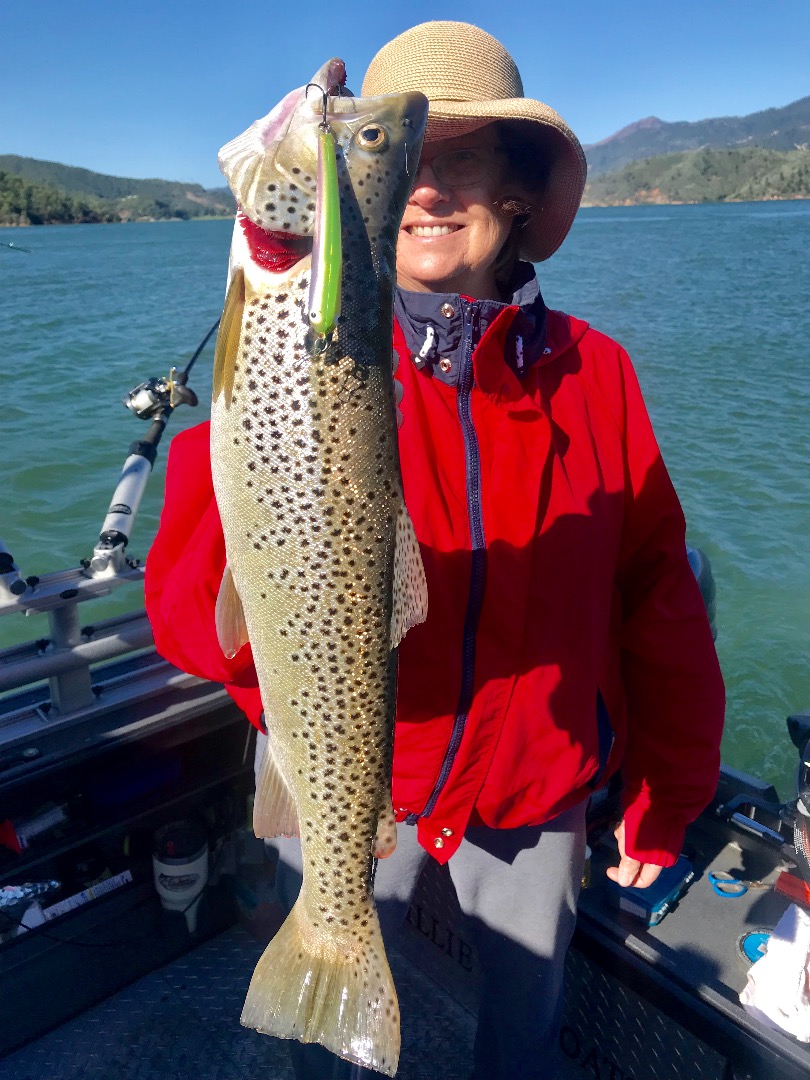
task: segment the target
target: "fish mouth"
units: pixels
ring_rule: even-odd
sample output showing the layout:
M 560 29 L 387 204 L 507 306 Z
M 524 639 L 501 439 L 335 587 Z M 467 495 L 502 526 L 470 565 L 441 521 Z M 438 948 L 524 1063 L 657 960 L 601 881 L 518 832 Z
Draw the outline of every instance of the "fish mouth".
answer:
M 410 236 L 421 238 L 428 238 L 449 235 L 460 230 L 462 226 L 455 224 L 429 225 L 414 225 L 405 226 L 403 230 Z
M 251 257 L 256 264 L 266 270 L 276 273 L 285 272 L 312 252 L 312 236 L 300 236 L 292 233 L 266 230 L 254 222 L 240 209 L 238 213 L 238 221 L 246 240 Z

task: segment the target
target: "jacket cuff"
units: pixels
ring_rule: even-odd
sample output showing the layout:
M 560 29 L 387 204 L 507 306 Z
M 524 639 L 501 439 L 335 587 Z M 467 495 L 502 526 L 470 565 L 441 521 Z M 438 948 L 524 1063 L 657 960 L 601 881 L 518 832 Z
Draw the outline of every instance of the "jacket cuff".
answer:
M 654 810 L 644 803 L 642 798 L 627 805 L 624 813 L 625 835 L 625 852 L 630 857 L 644 863 L 650 863 L 664 867 L 673 866 L 682 852 L 685 836 L 685 825 L 672 821 L 671 814 Z

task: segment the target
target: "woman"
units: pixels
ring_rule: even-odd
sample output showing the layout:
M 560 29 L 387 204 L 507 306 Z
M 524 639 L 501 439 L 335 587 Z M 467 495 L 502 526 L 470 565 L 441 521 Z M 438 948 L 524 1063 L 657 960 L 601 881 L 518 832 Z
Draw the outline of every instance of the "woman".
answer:
M 401 646 L 393 789 L 398 825 L 398 850 L 379 864 L 374 888 L 385 932 L 394 931 L 427 858 L 446 862 L 474 933 L 483 975 L 474 1064 L 477 1079 L 553 1077 L 563 961 L 571 936 L 584 855 L 584 811 L 589 794 L 620 768 L 624 785 L 624 817 L 617 831 L 621 862 L 609 873 L 623 884 L 646 886 L 679 855 L 685 830 L 715 792 L 724 693 L 705 610 L 686 557 L 682 513 L 656 444 L 630 361 L 619 345 L 572 317 L 545 308 L 532 264 L 553 255 L 571 226 L 584 188 L 585 160 L 577 139 L 553 109 L 525 98 L 512 58 L 493 37 L 467 24 L 436 22 L 414 27 L 385 46 L 368 68 L 363 95 L 420 89 L 431 105 L 425 148 L 399 234 L 394 340 L 403 395 L 400 446 L 406 501 L 421 545 L 430 597 L 428 622 L 410 631 Z M 262 706 L 247 649 L 228 662 L 216 642 L 212 613 L 224 562 L 224 545 L 207 469 L 206 424 L 173 441 L 163 522 L 147 566 L 147 601 L 159 650 L 177 665 L 223 682 L 258 727 Z M 301 879 L 297 841 L 279 841 L 279 892 L 291 905 Z M 340 1075 L 341 1065 L 320 1049 L 293 1044 L 298 1077 Z

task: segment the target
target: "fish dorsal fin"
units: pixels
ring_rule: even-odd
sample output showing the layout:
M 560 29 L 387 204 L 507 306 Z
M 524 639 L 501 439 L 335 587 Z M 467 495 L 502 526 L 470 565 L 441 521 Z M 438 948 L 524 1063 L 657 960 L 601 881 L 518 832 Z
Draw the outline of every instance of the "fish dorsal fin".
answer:
M 235 656 L 241 647 L 249 641 L 242 604 L 229 566 L 226 564 L 216 602 L 215 622 L 218 639 L 223 652 L 229 659 Z
M 279 768 L 273 750 L 272 735 L 268 734 L 267 743 L 257 779 L 253 813 L 253 826 L 255 835 L 260 838 L 271 838 L 277 836 L 300 836 L 297 810 L 293 795 Z M 268 718 L 268 730 L 272 731 L 272 718 Z
M 397 517 L 394 568 L 394 599 L 391 626 L 391 649 L 396 648 L 409 629 L 425 620 L 428 606 L 427 585 L 420 550 L 411 519 L 403 502 Z
M 242 320 L 245 304 L 245 281 L 244 272 L 241 266 L 235 269 L 227 293 L 217 339 L 215 353 L 212 392 L 214 402 L 224 390 L 226 408 L 230 407 L 232 395 L 235 369 L 241 335 Z

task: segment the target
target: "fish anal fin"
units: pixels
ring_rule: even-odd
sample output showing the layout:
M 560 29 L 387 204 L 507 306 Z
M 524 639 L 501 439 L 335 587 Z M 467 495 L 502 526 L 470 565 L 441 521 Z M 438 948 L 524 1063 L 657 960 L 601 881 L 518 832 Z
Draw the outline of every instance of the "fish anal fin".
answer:
M 230 659 L 249 641 L 242 604 L 229 566 L 226 564 L 216 603 L 215 614 L 215 622 L 218 639 L 224 654 Z
M 376 858 L 383 859 L 393 854 L 397 844 L 397 825 L 392 803 L 387 799 L 383 809 L 379 816 L 373 853 Z
M 391 626 L 391 649 L 396 648 L 409 629 L 426 620 L 428 604 L 427 585 L 420 550 L 411 519 L 403 502 L 397 517 L 394 568 L 393 608 Z
M 277 836 L 300 836 L 297 810 L 293 795 L 280 770 L 273 751 L 272 736 L 268 735 L 264 756 L 259 770 L 254 801 L 253 816 L 253 826 L 255 835 L 260 838 L 269 838 Z M 271 719 L 267 727 L 272 728 Z
M 307 923 L 304 889 L 290 913 L 257 963 L 240 1019 L 243 1025 L 277 1037 L 319 1043 L 343 1059 L 392 1077 L 396 1074 L 400 1048 L 399 1008 L 375 909 L 369 900 L 366 931 L 357 949 L 350 949 Z
M 224 391 L 226 408 L 230 407 L 233 389 L 234 375 L 241 335 L 242 321 L 245 304 L 245 282 L 244 271 L 241 266 L 235 268 L 228 288 L 216 344 L 213 373 L 212 392 L 215 402 Z

